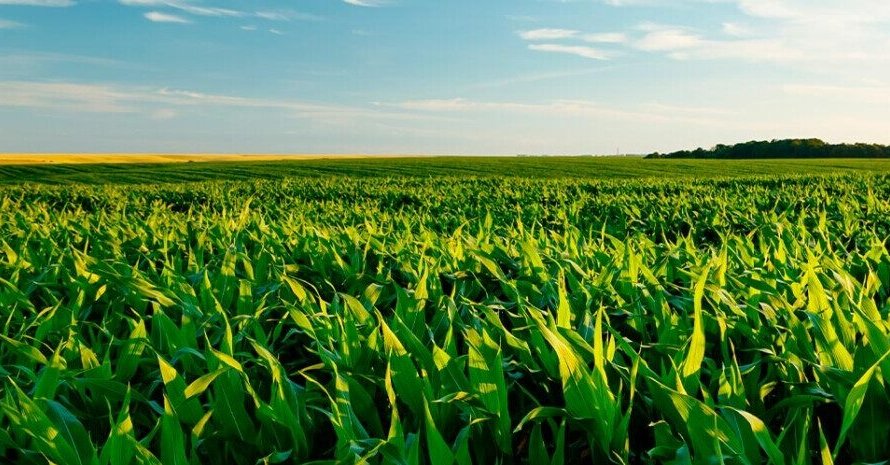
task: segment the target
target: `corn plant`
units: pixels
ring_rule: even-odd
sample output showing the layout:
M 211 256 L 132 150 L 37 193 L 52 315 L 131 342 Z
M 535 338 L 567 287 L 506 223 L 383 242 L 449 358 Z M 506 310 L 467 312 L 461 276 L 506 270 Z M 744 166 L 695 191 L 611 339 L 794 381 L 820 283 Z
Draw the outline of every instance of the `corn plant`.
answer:
M 128 186 L 8 186 L 0 191 L 0 455 L 4 463 L 101 465 L 239 463 L 449 464 L 815 464 L 882 463 L 890 458 L 890 312 L 890 177 L 858 174 L 677 181 L 540 180 L 505 178 L 318 178 Z

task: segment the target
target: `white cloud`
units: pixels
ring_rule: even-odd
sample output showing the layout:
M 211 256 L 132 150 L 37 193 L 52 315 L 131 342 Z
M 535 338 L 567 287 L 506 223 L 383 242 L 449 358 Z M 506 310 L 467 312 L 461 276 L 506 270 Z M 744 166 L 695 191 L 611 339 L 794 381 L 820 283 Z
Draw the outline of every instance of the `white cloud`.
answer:
M 600 73 L 609 68 L 602 66 L 578 70 L 553 72 L 532 73 L 516 75 L 511 77 L 479 82 L 469 87 L 474 88 L 496 88 L 523 83 L 531 83 L 550 80 L 561 80 L 566 78 L 583 76 Z
M 645 4 L 652 3 L 645 0 L 604 0 L 605 4 L 613 6 L 629 6 Z
M 365 7 L 377 7 L 382 6 L 388 3 L 386 0 L 343 0 L 345 3 L 356 6 Z
M 289 21 L 293 20 L 310 21 L 318 21 L 324 19 L 320 16 L 299 12 L 282 10 L 284 11 L 258 11 L 253 14 L 254 17 L 265 20 L 274 21 Z
M 280 12 L 273 12 L 262 11 L 254 13 L 257 18 L 269 20 L 274 21 L 287 21 L 291 18 L 288 15 Z
M 437 99 L 411 100 L 395 104 L 380 104 L 387 105 L 396 106 L 400 108 L 412 110 L 431 111 L 461 111 L 472 110 L 491 106 L 491 104 L 482 104 L 462 98 L 455 98 L 451 99 Z M 499 106 L 503 104 L 495 104 Z
M 438 118 L 427 115 L 418 115 L 381 108 L 312 103 L 277 99 L 261 99 L 169 89 L 118 85 L 57 82 L 0 81 L 0 107 L 12 107 L 50 110 L 54 112 L 127 114 L 140 115 L 153 119 L 167 119 L 180 116 L 189 111 L 210 111 L 215 108 L 252 109 L 280 112 L 295 118 L 305 118 L 317 123 L 332 124 L 395 120 L 429 120 Z
M 634 28 L 640 35 L 628 41 L 627 45 L 637 50 L 655 53 L 662 53 L 671 58 L 679 60 L 718 60 L 733 59 L 756 62 L 797 62 L 806 59 L 806 52 L 787 38 L 775 37 L 730 24 L 722 24 L 723 33 L 731 38 L 722 37 L 718 39 L 708 38 L 702 34 L 684 27 L 646 22 L 638 25 Z
M 47 7 L 69 7 L 77 4 L 72 0 L 0 0 L 0 5 L 13 5 L 24 6 Z
M 737 8 L 738 16 L 734 18 L 721 17 L 717 24 L 702 24 L 702 20 L 711 16 L 703 14 L 696 17 L 696 29 L 690 25 L 668 25 L 646 22 L 621 33 L 597 32 L 573 35 L 567 39 L 606 44 L 618 44 L 634 50 L 659 53 L 676 60 L 736 60 L 750 62 L 770 62 L 795 66 L 807 66 L 811 69 L 828 69 L 837 73 L 854 66 L 887 70 L 890 60 L 886 50 L 890 43 L 890 2 L 881 0 L 720 0 L 597 0 L 616 7 L 648 6 L 655 16 L 660 8 L 706 8 L 705 4 L 731 4 Z
M 578 35 L 580 31 L 566 29 L 540 28 L 542 29 L 537 29 L 525 31 L 520 31 L 519 36 L 523 39 L 528 41 L 549 40 L 555 40 L 571 38 Z
M 85 64 L 85 65 L 106 67 L 110 66 L 121 67 L 127 67 L 132 66 L 122 62 L 105 58 L 100 58 L 88 56 L 41 52 L 21 52 L 17 53 L 4 53 L 0 54 L 0 69 L 6 67 L 23 66 L 29 68 L 44 66 L 49 64 L 64 63 Z
M 617 44 L 627 42 L 627 36 L 625 33 L 609 32 L 604 33 L 597 33 L 585 34 L 582 38 L 585 42 L 594 43 L 602 43 Z
M 24 27 L 24 24 L 13 21 L 6 20 L 2 19 L 0 19 L 0 30 L 5 29 L 15 29 Z
M 578 46 L 555 44 L 530 44 L 528 48 L 534 51 L 575 55 L 578 56 L 590 59 L 603 60 L 609 59 L 609 54 L 603 51 L 591 47 L 583 46 Z
M 643 6 L 661 8 L 702 8 L 704 4 L 729 4 L 733 5 L 746 16 L 778 21 L 790 20 L 805 21 L 816 18 L 826 19 L 830 18 L 846 22 L 853 21 L 865 23 L 873 23 L 886 22 L 890 17 L 890 3 L 883 0 L 720 0 L 598 0 L 602 3 L 616 7 L 637 6 Z
M 607 44 L 619 44 L 628 40 L 624 33 L 594 33 L 582 35 L 581 31 L 572 29 L 550 28 L 540 28 L 522 31 L 517 34 L 525 41 L 532 42 L 567 41 Z M 533 43 L 528 46 L 528 50 L 543 52 L 566 54 L 578 56 L 589 59 L 604 60 L 611 56 L 610 52 L 584 45 L 575 45 L 547 43 Z
M 216 17 L 242 17 L 247 14 L 240 11 L 223 8 L 209 7 L 195 5 L 187 2 L 175 0 L 119 0 L 122 5 L 140 7 L 160 8 L 165 7 L 179 10 L 192 15 Z
M 780 41 L 767 39 L 758 39 L 756 40 L 715 41 L 701 41 L 694 45 L 680 49 L 669 50 L 668 56 L 673 59 L 684 60 L 710 60 L 735 59 L 752 62 L 764 62 L 795 63 L 808 58 L 801 51 L 787 46 Z
M 152 111 L 150 115 L 151 119 L 160 121 L 174 119 L 177 115 L 177 111 L 167 108 L 163 108 Z
M 765 18 L 771 18 L 775 19 L 779 18 L 784 19 L 793 18 L 800 15 L 794 9 L 781 0 L 739 0 L 739 8 L 748 15 Z
M 46 108 L 57 110 L 102 113 L 124 113 L 136 111 L 131 105 L 134 98 L 130 94 L 107 86 L 66 83 L 46 83 L 11 81 L 0 81 L 0 106 L 13 107 Z
M 721 28 L 723 33 L 726 35 L 734 37 L 744 37 L 753 35 L 752 30 L 746 26 L 736 23 L 731 22 L 727 22 L 722 24 Z
M 636 48 L 646 51 L 671 51 L 692 48 L 700 45 L 703 41 L 701 37 L 679 28 L 662 28 L 652 29 L 647 26 L 648 32 L 633 44 Z
M 150 21 L 155 22 L 164 23 L 188 24 L 192 22 L 180 16 L 153 11 L 144 14 L 144 17 Z
M 514 102 L 497 102 L 479 101 L 462 98 L 445 99 L 411 100 L 393 104 L 379 104 L 407 110 L 440 113 L 467 113 L 471 112 L 520 113 L 551 117 L 562 117 L 577 118 L 592 117 L 647 122 L 684 121 L 702 124 L 717 124 L 716 118 L 730 116 L 734 113 L 723 109 L 675 106 L 653 102 L 636 105 L 632 108 L 622 108 L 618 109 L 587 100 L 560 100 L 536 103 Z
M 255 12 L 201 5 L 187 0 L 118 0 L 120 4 L 127 6 L 158 9 L 165 8 L 177 10 L 182 13 L 196 16 L 226 18 L 254 18 L 269 21 L 288 21 L 295 20 L 316 21 L 323 18 L 315 15 L 289 10 L 263 10 Z
M 890 86 L 849 86 L 827 85 L 797 84 L 783 86 L 783 91 L 789 94 L 821 99 L 833 99 L 848 104 L 852 103 L 857 105 L 866 104 L 872 104 L 885 105 L 890 104 Z

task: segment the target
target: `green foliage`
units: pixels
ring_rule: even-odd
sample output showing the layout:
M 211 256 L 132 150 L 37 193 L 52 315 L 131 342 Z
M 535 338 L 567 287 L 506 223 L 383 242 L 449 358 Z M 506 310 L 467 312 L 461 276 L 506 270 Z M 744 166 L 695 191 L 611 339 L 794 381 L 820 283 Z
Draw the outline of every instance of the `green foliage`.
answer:
M 3 165 L 0 159 L 0 184 L 19 184 L 26 182 L 45 184 L 133 184 L 184 183 L 219 180 L 278 180 L 288 178 L 339 178 L 346 177 L 362 179 L 388 177 L 414 178 L 449 177 L 502 177 L 569 179 L 688 178 L 709 178 L 735 176 L 805 174 L 835 174 L 843 172 L 890 172 L 890 160 L 880 159 L 856 160 L 809 160 L 805 159 L 728 161 L 722 160 L 647 160 L 640 157 L 557 156 L 537 157 L 446 157 L 389 158 L 369 156 L 364 158 L 281 161 L 169 163 L 165 164 L 68 164 Z M 205 192 L 186 191 L 179 194 L 182 201 L 199 203 L 211 200 Z M 417 200 L 407 192 L 393 192 L 387 200 L 394 205 L 409 204 Z M 710 152 L 699 150 L 695 158 L 731 158 L 705 156 Z M 786 152 L 780 158 L 790 158 Z
M 787 464 L 878 463 L 889 458 L 890 398 L 890 176 L 844 175 L 701 180 L 609 181 L 496 178 L 306 178 L 134 186 L 25 186 L 0 189 L 0 458 L 16 464 L 240 464 L 307 463 L 403 464 L 544 463 Z
M 666 154 L 654 153 L 647 156 L 647 158 L 688 159 L 788 159 L 836 158 L 853 159 L 862 158 L 869 159 L 890 158 L 890 146 L 875 144 L 858 143 L 854 144 L 828 144 L 818 139 L 785 139 L 787 140 L 753 141 L 731 145 L 719 144 L 709 150 L 699 148 L 695 150 L 683 150 Z

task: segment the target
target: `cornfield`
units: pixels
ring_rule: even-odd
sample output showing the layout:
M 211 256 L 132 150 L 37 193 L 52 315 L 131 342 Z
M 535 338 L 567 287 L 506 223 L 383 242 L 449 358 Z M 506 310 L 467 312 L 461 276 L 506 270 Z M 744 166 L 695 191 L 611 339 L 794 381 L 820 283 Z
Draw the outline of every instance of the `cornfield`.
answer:
M 890 176 L 853 174 L 841 176 L 774 176 L 701 181 L 615 181 L 490 178 L 320 178 L 130 186 L 11 186 L 0 189 L 0 455 L 4 463 L 69 465 L 342 463 L 349 464 L 817 464 L 886 463 L 890 452 Z

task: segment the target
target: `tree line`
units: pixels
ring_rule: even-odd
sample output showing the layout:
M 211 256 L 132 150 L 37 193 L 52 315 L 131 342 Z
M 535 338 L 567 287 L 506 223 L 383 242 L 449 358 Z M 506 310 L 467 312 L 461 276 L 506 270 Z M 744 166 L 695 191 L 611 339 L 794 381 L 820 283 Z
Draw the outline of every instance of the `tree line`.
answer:
M 719 144 L 710 149 L 699 148 L 694 150 L 685 150 L 662 154 L 657 152 L 650 154 L 645 158 L 713 159 L 759 159 L 782 158 L 890 158 L 890 146 L 875 144 L 856 143 L 852 144 L 830 144 L 818 139 L 785 139 L 787 140 L 753 141 L 731 145 Z

